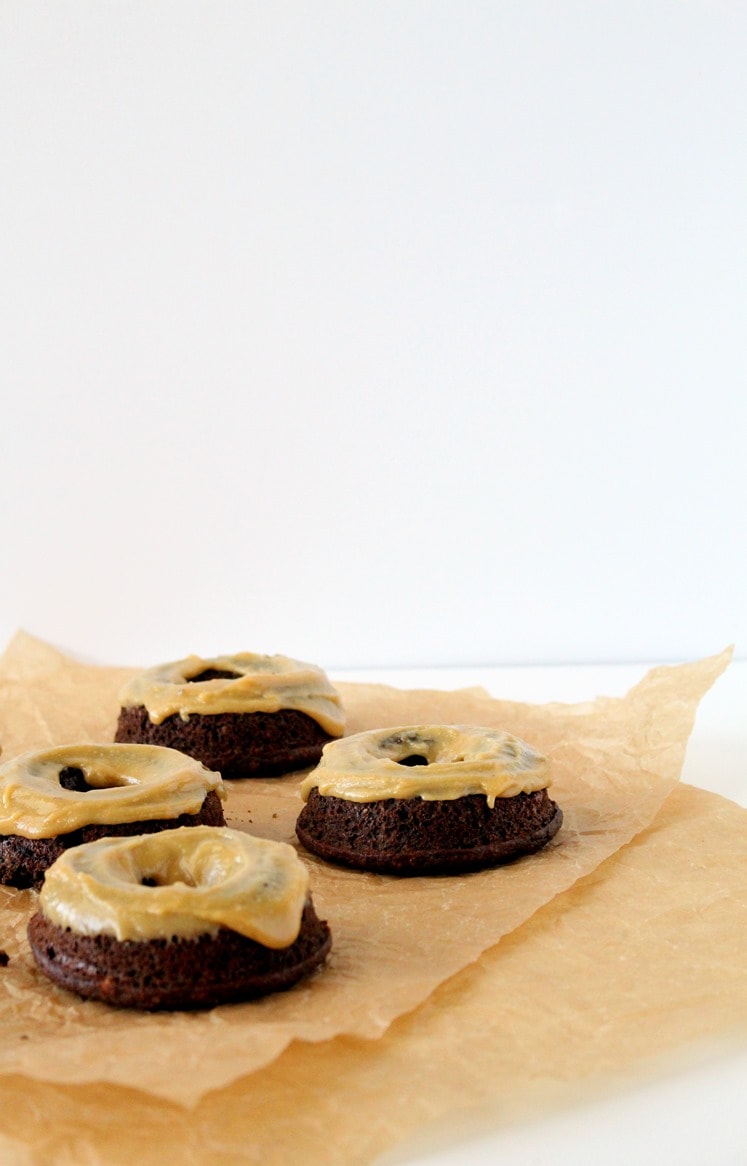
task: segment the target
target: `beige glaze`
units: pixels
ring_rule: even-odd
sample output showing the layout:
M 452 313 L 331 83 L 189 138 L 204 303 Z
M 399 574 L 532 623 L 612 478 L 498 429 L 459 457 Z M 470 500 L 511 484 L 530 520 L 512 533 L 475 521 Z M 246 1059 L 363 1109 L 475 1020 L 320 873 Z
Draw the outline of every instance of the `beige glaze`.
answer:
M 0 767 L 0 834 L 14 834 L 29 838 L 51 838 L 93 824 L 109 825 L 166 818 L 173 819 L 184 813 L 194 814 L 199 811 L 208 792 L 213 791 L 223 800 L 225 793 L 220 775 L 207 769 L 199 762 L 173 749 L 141 744 L 85 744 L 71 745 L 24 753 Z M 91 789 L 82 793 L 65 789 L 59 782 L 60 771 L 68 767 L 80 769 Z
M 106 934 L 121 940 L 143 941 L 158 938 L 192 938 L 226 928 L 274 949 L 288 947 L 298 937 L 304 905 L 308 895 L 308 873 L 292 846 L 258 838 L 229 828 L 197 826 L 126 838 L 103 839 L 66 850 L 47 871 L 40 895 L 40 910 L 50 922 L 84 935 Z M 156 886 L 143 885 L 143 879 L 155 880 Z
M 274 712 L 293 708 L 310 716 L 331 736 L 339 736 L 344 732 L 345 722 L 339 695 L 320 668 L 280 655 L 266 656 L 249 652 L 206 659 L 194 655 L 179 661 L 156 666 L 133 677 L 119 694 L 122 707 L 145 706 L 153 724 L 159 724 L 168 716 L 178 714 L 186 721 L 190 714 L 208 715 L 221 713 Z M 237 673 L 236 678 L 190 682 L 190 678 L 210 669 Z
M 492 729 L 460 725 L 422 725 L 367 731 L 327 744 L 318 767 L 301 783 L 300 792 L 305 801 L 314 787 L 323 795 L 361 802 L 420 797 L 425 800 L 451 800 L 471 794 L 483 794 L 492 808 L 497 797 L 509 797 L 546 788 L 550 784 L 547 759 L 525 742 L 508 733 Z M 410 767 L 399 762 L 413 755 L 427 758 L 427 763 Z

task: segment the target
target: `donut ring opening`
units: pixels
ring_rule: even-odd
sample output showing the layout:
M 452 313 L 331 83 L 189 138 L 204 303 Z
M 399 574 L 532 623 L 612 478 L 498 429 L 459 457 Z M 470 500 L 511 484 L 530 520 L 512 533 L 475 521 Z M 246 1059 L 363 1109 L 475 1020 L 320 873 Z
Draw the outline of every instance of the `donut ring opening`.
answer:
M 202 683 L 213 680 L 234 680 L 240 678 L 241 673 L 231 670 L 210 667 L 206 667 L 194 675 L 186 675 L 185 679 L 187 683 Z

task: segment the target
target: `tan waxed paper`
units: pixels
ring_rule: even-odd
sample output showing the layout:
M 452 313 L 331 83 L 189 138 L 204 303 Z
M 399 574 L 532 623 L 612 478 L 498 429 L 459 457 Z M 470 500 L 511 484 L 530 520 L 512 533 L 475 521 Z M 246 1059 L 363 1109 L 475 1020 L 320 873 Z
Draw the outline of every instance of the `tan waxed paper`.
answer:
M 6 1166 L 162 1166 L 164 1159 L 185 1166 L 289 1166 L 361 1166 L 426 1123 L 434 1123 L 442 1144 L 465 1129 L 466 1112 L 473 1127 L 497 1128 L 566 1100 L 574 1101 L 713 1056 L 718 1035 L 747 1036 L 747 811 L 715 795 L 683 786 L 668 798 L 651 827 L 431 995 L 418 1009 L 394 1022 L 378 1042 L 341 1038 L 314 1045 L 296 1043 L 262 1070 L 202 1099 L 191 1112 L 138 1091 L 107 1085 L 55 1085 L 18 1076 L 0 1079 L 3 1133 L 0 1137 L 0 1160 Z
M 729 653 L 699 663 L 654 670 L 623 699 L 604 698 L 581 705 L 530 705 L 494 700 L 478 689 L 449 693 L 406 692 L 381 686 L 340 685 L 351 730 L 417 722 L 478 723 L 510 730 L 549 754 L 555 777 L 552 794 L 565 810 L 565 824 L 552 845 L 538 855 L 496 870 L 458 877 L 402 880 L 338 870 L 308 857 L 316 908 L 331 921 L 335 945 L 327 969 L 283 996 L 196 1014 L 139 1015 L 80 1000 L 52 986 L 34 966 L 24 937 L 35 894 L 1 889 L 2 941 L 11 961 L 0 973 L 0 1075 L 8 1075 L 3 1089 L 25 1080 L 29 1098 L 66 1096 L 41 1082 L 86 1086 L 86 1092 L 69 1097 L 138 1099 L 149 1093 L 175 1103 L 197 1103 L 209 1090 L 243 1089 L 240 1079 L 265 1066 L 250 1083 L 270 1082 L 297 1058 L 316 1057 L 324 1074 L 353 1052 L 364 1061 L 380 1045 L 350 1039 L 381 1037 L 396 1018 L 414 1009 L 451 978 L 523 924 L 557 895 L 591 872 L 649 824 L 676 783 L 698 701 L 728 663 Z M 0 663 L 0 740 L 8 757 L 21 749 L 84 739 L 111 740 L 117 709 L 116 695 L 127 671 L 78 664 L 31 637 L 18 635 Z M 296 776 L 273 781 L 229 783 L 228 824 L 290 841 L 299 803 Z M 598 977 L 596 958 L 570 936 L 567 955 L 577 984 Z M 408 1094 L 405 1075 L 396 1080 L 389 1064 L 381 1072 L 380 1088 Z M 641 928 L 648 912 L 654 927 L 658 899 L 644 897 Z M 499 980 L 489 991 L 491 1010 L 506 997 Z M 254 1158 L 213 1157 L 208 1150 L 194 1162 L 248 1160 Z M 482 974 L 496 953 L 492 952 L 465 976 Z M 461 1049 L 472 1022 L 451 1034 Z M 293 1102 L 284 1119 L 293 1124 L 299 1097 L 292 1086 Z M 280 1056 L 292 1040 L 327 1043 L 317 1049 L 298 1044 Z M 451 986 L 444 986 L 424 1008 L 429 1013 Z M 92 1081 L 128 1088 L 90 1091 Z

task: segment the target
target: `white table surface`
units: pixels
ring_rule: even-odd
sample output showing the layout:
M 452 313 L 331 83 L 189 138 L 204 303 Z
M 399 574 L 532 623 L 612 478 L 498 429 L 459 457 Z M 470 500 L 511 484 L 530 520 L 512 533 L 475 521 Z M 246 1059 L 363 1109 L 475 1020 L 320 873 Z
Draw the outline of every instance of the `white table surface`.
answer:
M 739 1042 L 736 1047 L 715 1049 L 644 1084 L 617 1086 L 601 1083 L 597 1099 L 565 1105 L 542 1118 L 502 1128 L 488 1108 L 424 1130 L 376 1160 L 376 1166 L 546 1166 L 715 1166 L 747 1166 L 747 1123 L 743 1115 L 747 1090 L 747 1045 Z M 650 665 L 631 665 L 475 668 L 337 670 L 331 675 L 338 680 L 378 681 L 404 688 L 422 687 L 444 689 L 481 685 L 498 698 L 536 702 L 559 701 L 574 703 L 601 695 L 622 695 L 644 675 Z M 747 661 L 734 661 L 700 704 L 681 779 L 729 798 L 747 808 Z

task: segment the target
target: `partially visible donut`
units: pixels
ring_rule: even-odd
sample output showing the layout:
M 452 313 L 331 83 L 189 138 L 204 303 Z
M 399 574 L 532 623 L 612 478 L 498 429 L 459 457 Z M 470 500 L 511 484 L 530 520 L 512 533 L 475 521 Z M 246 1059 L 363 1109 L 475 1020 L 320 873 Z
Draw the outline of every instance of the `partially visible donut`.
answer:
M 322 963 L 332 947 L 328 924 L 317 917 L 308 890 L 308 872 L 292 847 L 225 828 L 198 827 L 126 839 L 103 839 L 63 853 L 49 870 L 39 896 L 39 910 L 29 922 L 28 935 L 37 964 L 55 983 L 80 995 L 115 1005 L 149 1010 L 202 1008 L 247 999 L 291 986 Z
M 306 849 L 331 862 L 376 872 L 406 875 L 467 871 L 494 865 L 539 850 L 553 838 L 563 822 L 562 811 L 548 795 L 548 760 L 513 735 L 479 727 L 433 725 L 383 729 L 358 734 L 326 746 L 319 766 L 301 784 L 300 791 L 305 803 L 296 825 L 297 836 Z
M 24 753 L 0 766 L 0 883 L 22 888 L 40 884 L 46 870 L 65 849 L 103 837 L 142 834 L 185 826 L 226 824 L 221 803 L 226 795 L 220 775 L 176 750 L 144 745 L 84 744 L 70 745 Z
M 317 764 L 325 744 L 343 733 L 345 724 L 339 696 L 321 669 L 286 657 L 243 653 L 206 659 L 196 656 L 152 668 L 132 678 L 120 693 L 121 707 L 115 740 L 143 742 L 179 748 L 229 779 L 279 775 Z

